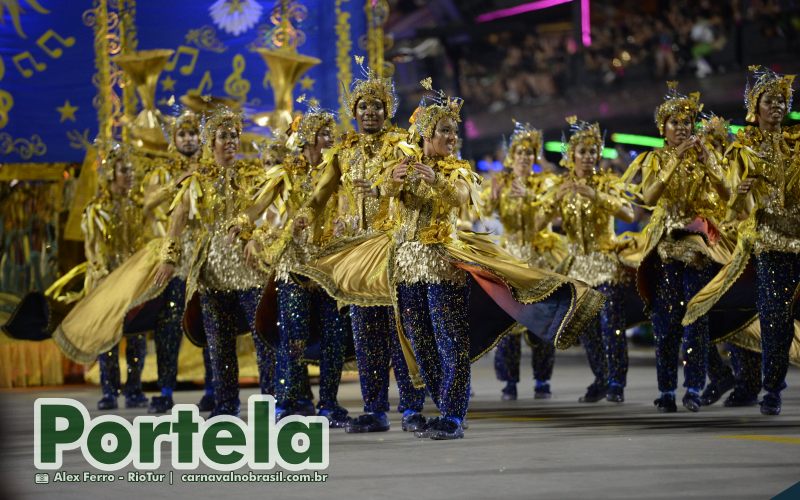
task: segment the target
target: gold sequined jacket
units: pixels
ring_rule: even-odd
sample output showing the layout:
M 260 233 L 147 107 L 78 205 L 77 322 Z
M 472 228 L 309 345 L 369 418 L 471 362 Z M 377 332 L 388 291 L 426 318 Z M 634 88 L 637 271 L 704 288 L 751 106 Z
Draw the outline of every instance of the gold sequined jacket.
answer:
M 464 283 L 465 273 L 452 265 L 445 257 L 441 245 L 458 239 L 458 222 L 461 205 L 458 190 L 466 184 L 473 206 L 480 206 L 479 178 L 473 171 L 468 162 L 452 157 L 435 160 L 422 157 L 421 162 L 432 167 L 435 173 L 434 184 L 429 184 L 412 175 L 401 185 L 396 187 L 387 179 L 387 191 L 391 196 L 389 211 L 389 224 L 396 247 L 393 281 L 397 283 L 438 283 L 443 282 Z M 387 177 L 392 173 L 387 171 Z
M 498 174 L 502 188 L 498 199 L 491 198 L 491 184 L 483 190 L 484 214 L 497 213 L 504 230 L 501 244 L 509 253 L 533 266 L 552 270 L 556 268 L 567 255 L 563 237 L 552 230 L 551 223 L 539 231 L 535 231 L 535 218 L 539 212 L 538 199 L 552 189 L 559 177 L 551 173 L 529 174 L 524 181 L 528 191 L 527 197 L 513 197 L 511 191 L 514 175 L 510 172 L 503 172 Z
M 321 216 L 317 217 L 315 226 L 304 231 L 295 242 L 294 238 L 283 247 L 280 238 L 284 227 L 306 203 L 312 193 L 322 171 L 320 167 L 313 167 L 302 153 L 298 153 L 286 157 L 282 165 L 275 166 L 267 172 L 265 180 L 255 196 L 255 204 L 262 205 L 275 210 L 276 218 L 271 222 L 266 222 L 253 230 L 252 238 L 259 242 L 267 255 L 272 255 L 279 246 L 286 249 L 280 253 L 279 259 L 273 264 L 277 280 L 287 281 L 294 267 L 307 261 L 317 248 L 331 239 L 333 235 L 333 220 L 336 215 L 337 196 L 331 197 Z M 249 219 L 244 221 L 245 225 L 250 223 Z
M 543 216 L 547 219 L 560 216 L 562 220 L 562 228 L 566 236 L 569 254 L 564 270 L 569 277 L 583 281 L 593 287 L 606 283 L 619 284 L 625 280 L 625 266 L 620 262 L 617 252 L 619 246 L 614 227 L 615 214 L 624 206 L 630 206 L 624 184 L 618 176 L 609 172 L 601 172 L 584 179 L 579 179 L 573 175 L 566 175 L 557 180 L 555 185 L 540 199 L 544 207 Z M 566 181 L 584 183 L 594 190 L 595 196 L 590 198 L 578 193 L 565 196 L 558 202 L 554 199 L 560 185 Z
M 339 191 L 339 213 L 346 226 L 344 237 L 361 237 L 381 230 L 388 216 L 388 198 L 383 185 L 385 172 L 390 170 L 405 156 L 420 158 L 419 147 L 408 143 L 408 131 L 395 127 L 391 127 L 375 134 L 350 132 L 337 144 L 324 154 L 318 183 L 306 206 L 299 213 L 313 220 L 321 215 L 332 195 Z M 353 180 L 362 179 L 372 181 L 374 186 L 380 188 L 378 197 L 363 196 L 356 191 Z
M 700 159 L 695 149 L 688 150 L 682 159 L 676 157 L 675 148 L 667 147 L 640 154 L 631 164 L 621 180 L 631 185 L 634 194 L 643 195 L 655 182 L 661 182 L 663 173 L 675 168 L 654 208 L 650 221 L 642 234 L 644 242 L 634 256 L 625 260 L 636 267 L 652 250 L 656 250 L 662 259 L 673 259 L 692 265 L 703 265 L 707 258 L 717 260 L 707 244 L 698 245 L 696 240 L 673 236 L 673 231 L 686 229 L 700 221 L 717 231 L 726 213 L 726 202 L 720 195 L 709 171 L 721 172 L 723 161 L 715 151 L 711 151 L 713 157 L 707 164 Z M 634 186 L 632 180 L 641 172 L 641 182 Z M 722 177 L 727 186 L 729 182 L 723 170 Z
M 726 153 L 737 181 L 747 178 L 756 179 L 749 194 L 745 196 L 740 195 L 732 200 L 731 205 L 735 211 L 749 211 L 750 217 L 738 226 L 742 237 L 752 239 L 755 253 L 770 251 L 800 253 L 800 125 L 777 132 L 767 132 L 755 127 L 749 126 L 740 130 Z
M 94 288 L 100 280 L 116 268 L 127 258 L 140 248 L 145 241 L 142 224 L 141 198 L 133 194 L 120 196 L 104 191 L 89 203 L 84 210 L 81 226 L 84 237 L 85 252 L 88 264 L 85 285 L 86 291 Z
M 189 269 L 187 275 L 187 300 L 191 299 L 194 292 L 210 289 L 219 290 L 242 290 L 262 286 L 264 277 L 245 264 L 242 244 L 238 241 L 228 242 L 228 230 L 234 223 L 235 219 L 252 201 L 259 186 L 263 183 L 265 172 L 261 163 L 239 160 L 230 168 L 222 168 L 212 160 L 202 160 L 199 168 L 183 180 L 169 210 L 174 210 L 177 205 L 185 202 L 188 207 L 188 228 L 192 233 L 195 244 L 189 259 Z

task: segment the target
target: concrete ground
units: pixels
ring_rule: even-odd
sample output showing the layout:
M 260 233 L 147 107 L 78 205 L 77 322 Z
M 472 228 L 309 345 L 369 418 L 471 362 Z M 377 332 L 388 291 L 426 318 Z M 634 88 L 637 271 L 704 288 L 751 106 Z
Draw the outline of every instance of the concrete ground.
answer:
M 398 498 L 403 499 L 446 498 L 475 499 L 525 498 L 585 499 L 590 498 L 770 498 L 800 481 L 800 382 L 800 371 L 791 369 L 781 417 L 761 417 L 757 407 L 730 410 L 718 404 L 693 415 L 681 407 L 677 414 L 661 415 L 651 405 L 656 393 L 653 351 L 633 351 L 625 404 L 580 404 L 576 402 L 591 378 L 582 352 L 574 350 L 558 355 L 553 383 L 554 399 L 534 402 L 529 384 L 520 384 L 520 400 L 513 402 L 499 401 L 500 383 L 495 380 L 490 355 L 473 366 L 474 397 L 469 415 L 471 425 L 464 440 L 445 442 L 418 439 L 400 430 L 399 415 L 392 414 L 392 429 L 385 433 L 351 435 L 339 430 L 331 431 L 328 477 L 325 483 L 181 483 L 176 470 L 174 484 L 116 482 L 112 484 L 70 483 L 35 484 L 33 458 L 33 401 L 38 397 L 70 397 L 83 402 L 96 417 L 97 387 L 86 386 L 2 392 L 0 456 L 0 499 L 46 497 L 69 499 L 109 498 L 113 500 L 171 498 L 214 499 L 227 498 Z M 343 383 L 339 400 L 353 412 L 360 411 L 360 394 L 356 382 Z M 74 472 L 93 471 L 78 451 L 66 452 L 62 471 Z M 176 392 L 176 402 L 193 403 L 199 399 L 200 391 Z M 530 378 L 530 358 L 523 357 L 523 378 Z M 140 410 L 119 410 L 128 419 L 144 413 Z M 166 451 L 161 473 L 172 469 Z M 243 389 L 243 400 L 256 389 Z M 202 465 L 196 472 L 213 472 Z

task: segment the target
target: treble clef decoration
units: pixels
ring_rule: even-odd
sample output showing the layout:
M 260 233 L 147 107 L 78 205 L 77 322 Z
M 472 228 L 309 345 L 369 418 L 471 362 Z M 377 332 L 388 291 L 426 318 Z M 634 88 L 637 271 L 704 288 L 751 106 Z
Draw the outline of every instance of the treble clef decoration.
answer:
M 250 81 L 241 77 L 245 69 L 246 65 L 245 59 L 241 54 L 237 54 L 232 60 L 233 72 L 226 78 L 224 88 L 226 93 L 235 99 L 243 102 L 247 100 L 247 94 L 249 93 L 251 86 Z

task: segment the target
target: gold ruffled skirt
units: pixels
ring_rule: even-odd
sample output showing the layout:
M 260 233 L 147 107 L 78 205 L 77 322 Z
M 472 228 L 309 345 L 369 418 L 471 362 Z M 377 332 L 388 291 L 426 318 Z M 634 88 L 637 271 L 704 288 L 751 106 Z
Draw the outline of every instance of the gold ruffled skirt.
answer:
M 137 252 L 106 277 L 78 303 L 72 309 L 54 332 L 53 338 L 67 357 L 79 363 L 92 363 L 99 354 L 109 350 L 121 340 L 125 315 L 132 301 L 150 289 L 159 265 L 158 250 L 161 240 L 154 240 Z
M 470 357 L 474 361 L 493 348 L 502 336 L 510 332 L 518 321 L 542 338 L 560 348 L 571 347 L 598 313 L 603 303 L 602 295 L 583 284 L 552 272 L 529 267 L 503 250 L 486 236 L 470 232 L 458 232 L 458 238 L 435 245 L 442 257 L 468 274 L 470 290 L 469 314 L 470 334 Z M 316 259 L 295 269 L 296 273 L 313 279 L 340 303 L 364 306 L 395 306 L 396 319 L 401 320 L 396 307 L 396 283 L 392 275 L 395 244 L 387 234 L 380 234 L 341 240 L 320 252 Z M 417 366 L 399 320 L 398 331 L 412 377 L 416 381 Z

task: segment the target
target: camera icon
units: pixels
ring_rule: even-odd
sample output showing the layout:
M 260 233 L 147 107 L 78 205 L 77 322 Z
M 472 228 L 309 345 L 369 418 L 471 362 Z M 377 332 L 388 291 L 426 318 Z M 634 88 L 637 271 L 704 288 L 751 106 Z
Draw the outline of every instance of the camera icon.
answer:
M 38 484 L 48 484 L 50 480 L 49 478 L 49 474 L 47 473 L 36 473 L 35 476 L 35 483 Z

